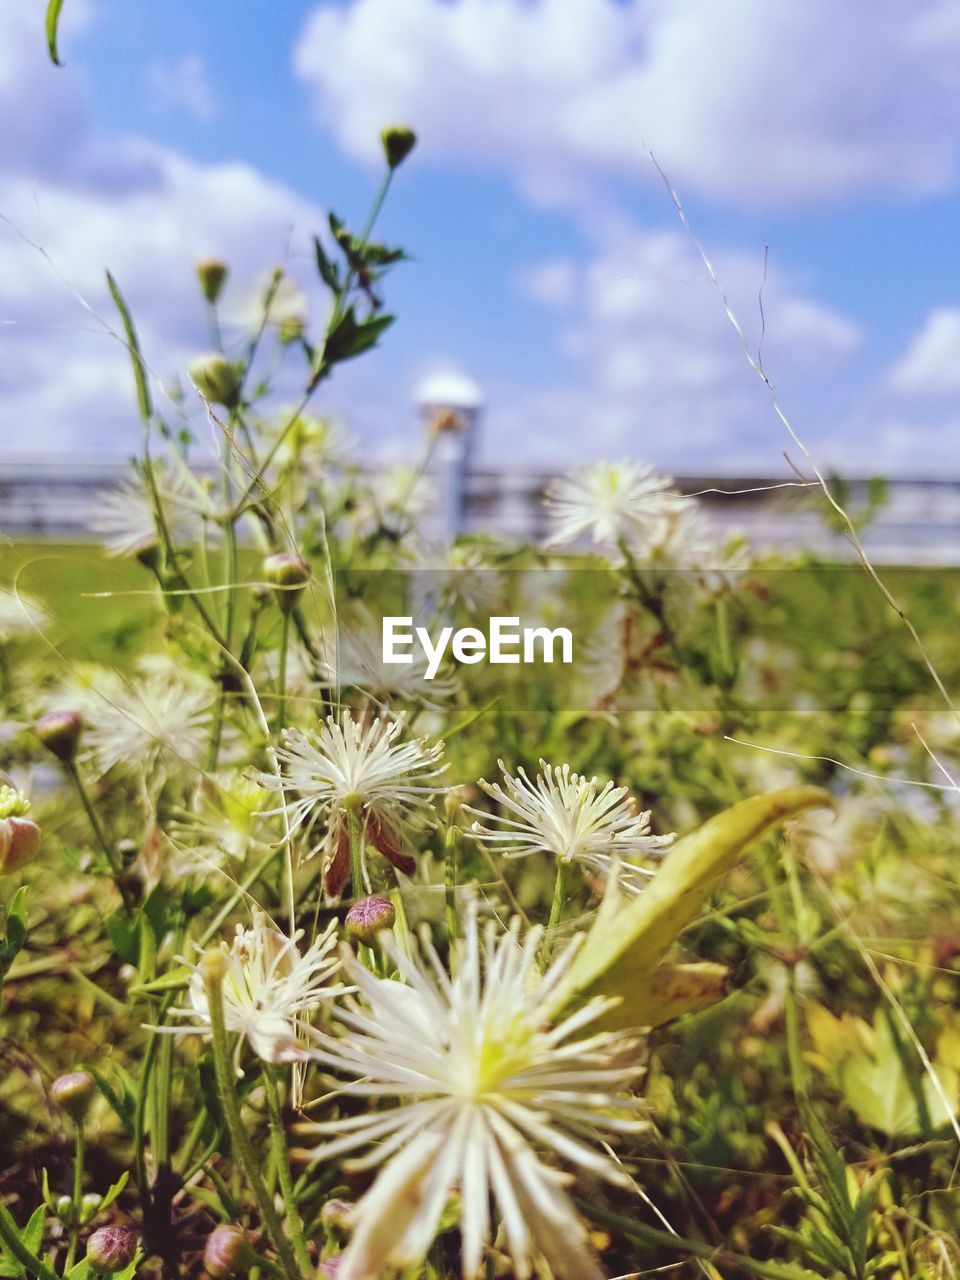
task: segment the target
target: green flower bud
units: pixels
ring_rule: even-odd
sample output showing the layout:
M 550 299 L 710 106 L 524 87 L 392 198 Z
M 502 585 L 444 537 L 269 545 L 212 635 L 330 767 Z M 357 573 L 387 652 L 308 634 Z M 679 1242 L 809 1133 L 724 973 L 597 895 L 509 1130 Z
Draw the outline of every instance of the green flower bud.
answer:
M 396 919 L 396 911 L 393 905 L 388 899 L 378 896 L 369 896 L 354 903 L 347 913 L 344 924 L 346 932 L 357 941 L 367 945 L 373 944 L 381 932 L 392 928 Z
M 241 383 L 241 375 L 238 366 L 219 353 L 211 353 L 194 361 L 189 368 L 189 375 L 203 397 L 211 403 L 221 404 L 228 408 L 235 407 L 238 401 Z
M 135 1260 L 138 1247 L 138 1239 L 134 1232 L 125 1227 L 107 1226 L 98 1229 L 90 1237 L 87 1243 L 86 1257 L 91 1271 L 98 1275 L 111 1274 L 124 1270 Z
M 228 274 L 227 266 L 222 262 L 213 258 L 199 262 L 196 269 L 202 292 L 206 301 L 212 305 L 217 302 Z
M 96 1193 L 86 1193 L 81 1197 L 80 1212 L 80 1219 L 82 1225 L 92 1220 L 100 1210 L 103 1201 L 103 1197 Z
M 85 1119 L 91 1102 L 96 1092 L 96 1083 L 92 1074 L 86 1071 L 77 1071 L 60 1075 L 53 1083 L 50 1091 L 53 1102 L 70 1116 L 79 1127 Z
M 310 566 L 300 555 L 288 552 L 278 552 L 266 557 L 263 563 L 264 578 L 274 587 L 277 602 L 282 611 L 289 612 L 294 608 L 304 588 L 310 579 Z
M 240 1227 L 224 1225 L 215 1229 L 207 1239 L 204 1254 L 204 1265 L 207 1272 L 213 1280 L 226 1280 L 248 1270 L 256 1260 L 256 1256 L 250 1245 L 247 1235 Z
M 410 129 L 403 126 L 395 125 L 384 128 L 381 133 L 381 139 L 388 166 L 392 170 L 399 166 L 415 147 L 417 139 L 416 134 Z
M 64 1195 L 60 1195 L 57 1199 L 54 1206 L 54 1212 L 58 1220 L 66 1226 L 70 1227 L 74 1224 L 75 1216 L 73 1200 L 70 1196 Z
M 77 711 L 62 710 L 49 712 L 40 717 L 35 724 L 35 730 L 42 744 L 50 750 L 61 762 L 68 764 L 73 760 L 83 726 L 83 719 Z

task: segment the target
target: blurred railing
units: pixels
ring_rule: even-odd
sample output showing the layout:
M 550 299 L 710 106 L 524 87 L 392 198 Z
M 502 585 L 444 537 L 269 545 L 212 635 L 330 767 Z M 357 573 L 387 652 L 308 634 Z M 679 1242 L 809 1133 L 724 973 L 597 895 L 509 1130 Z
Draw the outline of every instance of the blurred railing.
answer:
M 684 492 L 702 494 L 700 501 L 722 534 L 742 533 L 756 549 L 774 548 L 785 551 L 802 547 L 839 557 L 850 556 L 849 543 L 828 529 L 823 517 L 824 501 L 817 488 L 785 487 L 782 476 L 684 476 L 676 482 Z M 0 462 L 0 535 L 11 537 L 81 538 L 87 535 L 99 494 L 128 472 L 121 464 Z M 871 555 L 880 562 L 960 565 L 960 480 L 902 479 L 889 482 L 888 498 L 864 538 Z M 462 507 L 465 530 L 541 541 L 549 529 L 542 497 L 551 476 L 545 472 L 479 469 L 467 473 Z M 868 481 L 849 480 L 846 501 L 855 513 L 868 502 Z

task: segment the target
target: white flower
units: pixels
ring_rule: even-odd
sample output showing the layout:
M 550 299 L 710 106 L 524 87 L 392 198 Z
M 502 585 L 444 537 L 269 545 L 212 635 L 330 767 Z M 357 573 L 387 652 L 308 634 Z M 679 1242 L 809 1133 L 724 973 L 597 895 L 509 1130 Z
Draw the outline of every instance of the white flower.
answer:
M 325 849 L 324 884 L 329 895 L 339 894 L 349 871 L 348 811 L 354 807 L 364 823 L 366 842 L 372 844 L 398 869 L 412 875 L 416 863 L 405 848 L 404 823 L 432 823 L 432 800 L 438 789 L 434 781 L 446 766 L 440 764 L 443 742 L 428 746 L 423 738 L 400 743 L 403 722 L 386 723 L 377 718 L 362 725 L 347 711 L 339 723 L 329 716 L 312 735 L 293 728 L 284 732 L 284 745 L 276 751 L 284 771 L 281 787 L 290 795 L 287 804 L 294 829 L 325 822 L 326 832 L 310 851 L 311 856 L 321 846 Z M 261 774 L 258 779 L 264 786 L 276 788 L 279 782 L 272 774 Z
M 113 489 L 100 493 L 90 520 L 91 529 L 101 537 L 107 554 L 113 556 L 133 555 L 158 542 L 154 495 L 142 474 L 138 473 L 123 480 Z M 179 472 L 170 473 L 162 464 L 154 464 L 154 476 L 169 537 L 173 545 L 182 545 L 195 539 L 199 534 L 202 510 L 197 491 Z
M 469 913 L 465 938 L 449 977 L 426 937 L 421 952 L 407 956 L 389 942 L 386 947 L 405 984 L 372 975 L 350 958 L 344 960 L 360 997 L 333 1011 L 344 1028 L 340 1037 L 313 1030 L 314 1056 L 350 1079 L 341 1092 L 364 1099 L 396 1100 L 392 1109 L 368 1109 L 316 1125 L 318 1133 L 331 1137 L 312 1152 L 321 1161 L 370 1145 L 371 1151 L 352 1162 L 356 1168 L 383 1166 L 372 1187 L 355 1207 L 352 1236 L 337 1273 L 340 1280 L 373 1280 L 386 1268 L 416 1265 L 427 1252 L 454 1191 L 459 1193 L 463 1277 L 475 1277 L 495 1230 L 489 1209 L 494 1200 L 516 1276 L 524 1280 L 542 1256 L 558 1280 L 601 1280 L 603 1274 L 587 1243 L 585 1230 L 562 1187 L 572 1180 L 553 1164 L 555 1159 L 620 1184 L 626 1180 L 615 1160 L 595 1149 L 598 1131 L 632 1132 L 642 1127 L 639 1100 L 626 1091 L 640 1077 L 637 1042 L 621 1033 L 584 1030 L 611 1005 L 599 997 L 570 1015 L 557 1017 L 557 987 L 573 955 L 570 948 L 541 977 L 536 963 L 543 930 L 533 928 L 521 943 L 516 920 L 506 934 L 490 922 L 481 945 L 475 911 Z
M 115 766 L 141 768 L 148 774 L 161 765 L 165 773 L 192 772 L 200 767 L 209 741 L 212 691 L 206 681 L 181 678 L 171 672 L 156 671 L 125 681 L 111 673 L 104 685 L 90 691 L 100 695 L 91 701 L 84 741 L 101 775 Z
M 600 462 L 576 468 L 566 475 L 551 481 L 546 493 L 546 506 L 555 523 L 555 529 L 548 545 L 570 544 L 588 533 L 595 545 L 616 548 L 623 542 L 632 547 L 645 544 L 660 526 L 662 519 L 679 500 L 668 478 L 659 475 L 647 464 L 622 461 L 618 463 Z
M 450 696 L 456 691 L 456 683 L 451 679 L 440 676 L 430 680 L 426 678 L 428 662 L 422 649 L 409 655 L 413 660 L 407 663 L 388 663 L 384 661 L 382 638 L 372 622 L 368 625 L 338 628 L 336 646 L 328 655 L 326 663 L 330 680 L 340 687 L 353 687 L 377 698 L 401 698 L 436 707 L 439 700 Z
M 606 875 L 618 867 L 624 887 L 637 891 L 653 872 L 635 860 L 668 848 L 675 836 L 650 834 L 650 811 L 640 812 L 626 789 L 572 772 L 568 764 L 555 767 L 540 760 L 541 772 L 533 783 L 521 767 L 514 778 L 500 761 L 504 786 L 480 780 L 479 786 L 499 804 L 504 813 L 493 815 L 468 807 L 468 811 L 478 819 L 471 832 L 477 839 L 495 846 L 506 858 L 518 858 L 543 851 L 566 863 L 577 862 Z
M 301 955 L 295 941 L 274 929 L 260 912 L 255 914 L 252 927 L 237 926 L 232 943 L 220 942 L 220 949 L 226 961 L 226 974 L 223 984 L 224 1018 L 227 1030 L 240 1036 L 260 1059 L 273 1063 L 303 1059 L 302 1034 L 311 1013 L 323 1003 L 344 991 L 343 987 L 330 981 L 340 968 L 336 950 L 336 921 Z M 202 974 L 195 965 L 189 984 L 189 1008 L 175 1010 L 179 1015 L 196 1019 L 200 1025 L 168 1029 L 177 1034 L 208 1034 L 210 1025 L 209 1009 Z
M 252 847 L 265 851 L 273 838 L 261 814 L 263 794 L 258 784 L 241 772 L 209 774 L 203 777 L 194 797 L 192 810 L 181 813 L 171 824 L 168 835 L 177 842 L 178 851 L 187 855 L 186 862 L 220 865 L 225 857 L 242 862 Z

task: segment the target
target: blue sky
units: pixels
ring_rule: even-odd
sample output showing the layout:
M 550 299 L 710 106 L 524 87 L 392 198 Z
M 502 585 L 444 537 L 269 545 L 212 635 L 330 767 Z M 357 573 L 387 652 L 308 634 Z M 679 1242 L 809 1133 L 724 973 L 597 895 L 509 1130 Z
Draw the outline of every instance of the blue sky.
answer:
M 5 0 L 0 10 L 0 110 L 8 143 L 0 160 L 0 267 L 7 282 L 0 327 L 0 450 L 50 456 L 132 453 L 138 444 L 121 349 L 95 326 L 75 295 L 107 317 L 101 271 L 111 266 L 130 295 L 158 381 L 174 379 L 205 341 L 190 277 L 195 257 L 214 252 L 231 262 L 234 303 L 278 260 L 309 287 L 308 239 L 327 207 L 358 220 L 377 178 L 377 129 L 399 119 L 417 129 L 422 144 L 399 175 L 381 229 L 414 256 L 390 281 L 389 302 L 400 318 L 381 350 L 332 384 L 323 403 L 377 452 L 407 454 L 418 433 L 410 401 L 417 382 L 433 369 L 458 368 L 478 380 L 488 397 L 480 451 L 494 465 L 550 466 L 582 457 L 640 455 L 678 471 L 781 473 L 783 438 L 643 148 L 649 142 L 672 178 L 753 342 L 759 337 L 757 294 L 769 245 L 764 361 L 799 429 L 822 462 L 856 473 L 954 473 L 960 428 L 960 98 L 960 17 L 941 0 L 786 0 L 777 7 L 755 0 L 294 0 L 272 5 L 221 0 L 65 0 L 62 71 L 45 64 L 37 0 Z

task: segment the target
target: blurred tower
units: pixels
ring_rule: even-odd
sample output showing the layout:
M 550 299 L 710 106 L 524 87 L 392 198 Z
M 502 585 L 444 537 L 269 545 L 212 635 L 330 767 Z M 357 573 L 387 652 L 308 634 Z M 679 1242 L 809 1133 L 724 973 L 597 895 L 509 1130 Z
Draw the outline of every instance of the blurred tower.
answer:
M 453 370 L 430 375 L 416 388 L 415 399 L 426 430 L 433 443 L 431 472 L 440 490 L 440 533 L 449 542 L 465 527 L 465 506 L 467 482 L 475 445 L 476 426 L 483 406 L 483 396 L 479 386 L 464 374 Z

